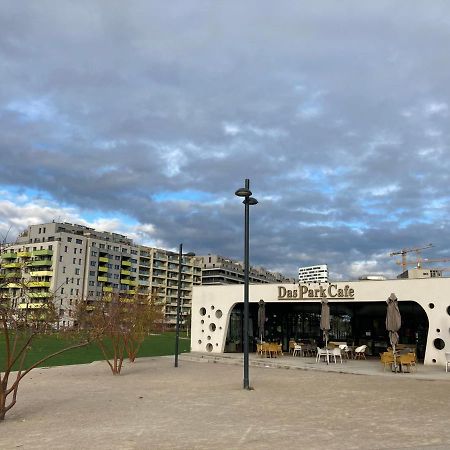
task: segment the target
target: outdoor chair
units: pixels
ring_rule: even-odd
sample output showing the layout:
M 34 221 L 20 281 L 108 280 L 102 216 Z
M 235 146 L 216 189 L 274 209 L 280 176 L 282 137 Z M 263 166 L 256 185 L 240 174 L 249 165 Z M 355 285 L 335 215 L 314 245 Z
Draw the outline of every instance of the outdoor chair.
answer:
M 357 347 L 354 352 L 355 356 L 355 359 L 366 359 L 365 352 L 367 348 L 367 345 L 363 345 L 358 347 Z
M 320 362 L 321 357 L 324 357 L 326 362 L 328 362 L 330 351 L 327 351 L 324 347 L 324 349 L 317 347 L 317 349 L 316 362 Z
M 298 344 L 296 344 L 292 353 L 293 356 L 302 356 L 302 346 Z
M 385 353 L 380 353 L 380 360 L 383 365 L 383 371 L 385 371 L 387 365 L 389 368 L 390 366 L 391 368 L 394 363 L 394 359 L 393 354 L 392 352 L 383 352 Z
M 337 363 L 336 359 L 338 358 L 336 357 L 340 358 L 340 362 L 342 365 L 342 356 L 341 349 L 338 347 L 329 350 L 329 354 L 334 360 L 335 365 Z
M 338 346 L 341 351 L 341 355 L 344 354 L 345 358 L 348 359 L 349 359 L 349 349 L 347 345 L 346 344 L 342 344 Z
M 405 354 L 400 355 L 397 359 L 400 366 L 402 372 L 410 372 L 414 366 L 415 368 L 416 366 L 415 357 L 414 353 L 407 353 Z
M 294 340 L 290 340 L 289 343 L 289 353 L 292 353 L 293 355 L 296 345 L 297 347 L 297 343 Z
M 448 372 L 448 368 L 450 367 L 450 353 L 446 352 L 448 353 L 445 353 L 446 361 L 446 372 Z

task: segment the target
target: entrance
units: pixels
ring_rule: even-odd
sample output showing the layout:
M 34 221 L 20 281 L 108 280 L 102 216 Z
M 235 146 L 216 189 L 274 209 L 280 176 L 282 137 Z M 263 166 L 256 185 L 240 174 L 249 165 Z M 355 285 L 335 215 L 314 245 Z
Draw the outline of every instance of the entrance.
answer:
M 385 301 L 369 302 L 333 302 L 329 301 L 331 329 L 329 336 L 330 341 L 345 342 L 349 345 L 367 345 L 367 354 L 377 356 L 390 345 L 388 335 L 385 328 L 386 306 Z M 265 308 L 266 316 L 264 340 L 268 342 L 278 342 L 283 344 L 283 351 L 288 351 L 288 345 L 290 338 L 299 341 L 310 341 L 320 346 L 323 345 L 320 327 L 320 316 L 321 304 L 317 302 L 276 303 L 265 302 Z M 428 327 L 428 319 L 424 310 L 420 305 L 412 301 L 398 303 L 402 319 L 402 326 L 399 331 L 399 343 L 415 346 L 418 359 L 424 359 Z M 225 352 L 242 352 L 242 331 L 243 303 L 238 303 L 232 310 L 228 329 Z M 249 303 L 249 343 L 251 351 L 255 351 L 258 338 L 258 303 Z

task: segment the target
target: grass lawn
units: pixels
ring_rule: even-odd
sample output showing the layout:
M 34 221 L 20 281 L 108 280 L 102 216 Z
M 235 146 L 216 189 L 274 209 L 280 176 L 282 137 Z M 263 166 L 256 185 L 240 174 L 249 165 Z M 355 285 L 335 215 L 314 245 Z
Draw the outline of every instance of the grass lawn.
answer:
M 94 361 L 104 359 L 100 350 L 95 344 L 89 344 L 88 346 L 67 351 L 57 356 L 46 361 L 42 366 L 53 366 L 77 364 L 89 363 Z M 29 365 L 47 355 L 57 351 L 75 342 L 63 338 L 56 334 L 55 335 L 36 338 L 32 343 L 30 351 L 28 353 L 24 367 L 29 367 Z M 139 351 L 138 357 L 159 356 L 174 354 L 175 342 L 175 332 L 167 332 L 162 334 L 147 336 Z M 180 337 L 179 345 L 180 353 L 186 352 L 190 352 L 190 339 L 185 339 L 185 333 L 183 332 Z M 0 334 L 0 370 L 3 370 L 5 354 L 4 337 Z

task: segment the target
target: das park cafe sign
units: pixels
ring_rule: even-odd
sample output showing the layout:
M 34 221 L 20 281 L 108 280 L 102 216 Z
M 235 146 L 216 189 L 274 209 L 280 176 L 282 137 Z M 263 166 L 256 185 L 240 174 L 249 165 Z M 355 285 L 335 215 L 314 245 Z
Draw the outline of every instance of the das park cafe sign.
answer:
M 347 285 L 340 287 L 336 284 L 330 284 L 327 286 L 320 285 L 315 287 L 310 287 L 309 285 L 299 284 L 297 288 L 290 289 L 283 286 L 278 286 L 278 300 L 293 300 L 298 299 L 302 300 L 307 299 L 355 299 L 355 294 L 354 289 Z

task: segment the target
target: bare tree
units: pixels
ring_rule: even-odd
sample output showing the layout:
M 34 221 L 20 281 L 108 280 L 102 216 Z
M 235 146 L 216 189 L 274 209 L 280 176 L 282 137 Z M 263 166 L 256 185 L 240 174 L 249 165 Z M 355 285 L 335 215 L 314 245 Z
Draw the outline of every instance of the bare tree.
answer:
M 15 271 L 9 271 L 0 261 L 0 353 L 5 356 L 0 359 L 0 421 L 4 420 L 6 413 L 16 404 L 19 384 L 29 372 L 51 358 L 69 350 L 87 345 L 88 341 L 84 339 L 80 340 L 77 334 L 77 342 L 67 346 L 32 363 L 26 363 L 26 358 L 32 349 L 33 341 L 39 336 L 53 334 L 56 328 L 58 317 L 52 297 L 38 303 L 31 303 L 28 295 L 27 282 L 23 278 L 23 267 L 15 267 Z M 21 293 L 20 298 L 11 294 L 12 288 Z M 0 256 L 4 245 L 0 244 Z M 65 334 L 73 337 L 73 332 Z

